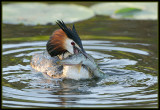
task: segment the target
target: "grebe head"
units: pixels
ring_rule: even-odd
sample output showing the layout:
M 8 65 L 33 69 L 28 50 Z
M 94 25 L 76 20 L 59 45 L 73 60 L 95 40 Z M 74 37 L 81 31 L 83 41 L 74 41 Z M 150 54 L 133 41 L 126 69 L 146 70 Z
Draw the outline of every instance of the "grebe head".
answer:
M 86 54 L 86 53 L 84 49 L 83 48 L 81 40 L 77 33 L 74 24 L 72 28 L 73 29 L 68 28 L 64 23 L 63 21 L 59 21 L 58 19 L 57 23 L 61 29 L 59 29 L 55 31 L 54 32 L 47 43 L 46 47 L 48 52 L 51 56 L 51 57 L 64 54 L 69 52 L 71 54 L 76 54 L 80 52 L 84 54 L 85 56 Z

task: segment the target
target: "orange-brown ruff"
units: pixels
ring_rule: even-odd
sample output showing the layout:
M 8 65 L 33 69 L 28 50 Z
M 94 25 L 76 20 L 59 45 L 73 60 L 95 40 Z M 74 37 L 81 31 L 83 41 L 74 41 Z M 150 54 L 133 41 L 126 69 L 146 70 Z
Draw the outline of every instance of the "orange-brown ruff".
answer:
M 57 29 L 59 30 L 54 31 L 51 37 L 50 38 L 50 39 L 47 44 L 47 48 L 48 52 L 51 56 L 52 57 L 66 52 L 65 44 L 67 38 L 68 39 L 66 35 L 62 29 Z

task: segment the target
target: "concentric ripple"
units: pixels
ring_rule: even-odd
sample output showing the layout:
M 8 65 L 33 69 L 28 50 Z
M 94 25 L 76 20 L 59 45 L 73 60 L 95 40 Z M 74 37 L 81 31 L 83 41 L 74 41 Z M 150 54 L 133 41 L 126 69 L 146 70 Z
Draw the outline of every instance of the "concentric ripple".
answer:
M 3 102 L 2 100 L 3 107 L 23 107 L 28 108 L 33 107 L 157 107 L 157 76 L 150 74 L 146 73 L 147 70 L 143 64 L 143 61 L 145 58 L 150 56 L 150 52 L 146 51 L 142 48 L 135 48 L 135 44 L 141 47 L 150 46 L 149 44 L 135 43 L 116 42 L 108 41 L 86 40 L 82 42 L 87 53 L 91 55 L 95 58 L 99 65 L 102 71 L 109 75 L 107 77 L 102 79 L 82 80 L 78 81 L 69 79 L 52 79 L 39 72 L 35 72 L 30 66 L 30 60 L 32 55 L 36 53 L 43 52 L 45 48 L 46 42 L 27 42 L 16 44 L 3 44 L 3 51 L 2 55 L 3 63 L 3 79 L 2 83 L 3 85 L 2 89 Z M 142 71 L 138 71 L 140 66 Z

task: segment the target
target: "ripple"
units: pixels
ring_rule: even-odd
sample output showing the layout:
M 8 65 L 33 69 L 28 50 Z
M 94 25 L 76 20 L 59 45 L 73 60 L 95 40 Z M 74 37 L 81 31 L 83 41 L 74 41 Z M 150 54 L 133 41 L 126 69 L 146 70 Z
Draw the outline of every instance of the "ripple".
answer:
M 142 57 L 151 55 L 148 52 L 141 49 L 135 49 L 133 45 L 151 46 L 147 44 L 135 43 L 131 43 L 125 44 L 125 42 L 98 41 L 90 40 L 85 40 L 82 42 L 88 54 L 92 55 L 95 58 L 103 72 L 105 72 L 109 76 L 103 79 L 82 80 L 78 81 L 69 79 L 61 80 L 63 79 L 52 79 L 47 77 L 43 74 L 34 70 L 32 70 L 29 64 L 30 62 L 30 57 L 35 53 L 42 52 L 45 48 L 46 42 L 25 42 L 17 44 L 3 44 L 3 51 L 2 55 L 7 56 L 3 59 L 7 64 L 3 68 L 3 89 L 2 87 L 3 95 L 3 100 L 2 102 L 4 107 L 18 107 L 22 108 L 31 107 L 35 108 L 36 107 L 133 107 L 133 105 L 137 107 L 142 107 L 157 106 L 157 90 L 155 87 L 158 81 L 158 77 L 147 73 L 137 71 L 133 69 L 135 65 L 138 65 L 141 60 L 130 59 L 128 56 L 118 59 L 112 54 L 108 53 L 114 51 L 118 51 L 129 52 L 133 56 L 137 57 L 136 54 Z M 19 60 L 18 64 L 10 63 L 11 62 L 9 58 L 15 58 Z M 130 71 L 124 68 L 128 66 L 134 66 Z M 130 45 L 130 48 L 126 48 L 125 45 Z M 124 47 L 119 47 L 122 43 Z
M 6 49 L 10 48 L 8 49 L 13 48 L 25 47 L 38 46 L 45 46 L 46 44 L 46 42 L 31 42 L 33 43 L 27 42 L 23 42 L 25 43 L 13 44 L 3 44 L 2 48 L 5 49 Z
M 4 73 L 6 71 L 19 70 L 30 70 L 30 68 L 31 70 L 30 65 L 24 65 L 26 66 L 19 64 L 18 65 L 10 66 L 9 66 L 5 68 L 3 68 Z
M 85 49 L 95 50 L 94 49 L 106 51 L 105 50 L 111 51 L 114 50 L 128 52 L 135 53 L 144 55 L 148 55 L 149 53 L 148 52 L 136 49 L 129 48 L 119 47 L 113 47 L 99 46 L 84 46 Z

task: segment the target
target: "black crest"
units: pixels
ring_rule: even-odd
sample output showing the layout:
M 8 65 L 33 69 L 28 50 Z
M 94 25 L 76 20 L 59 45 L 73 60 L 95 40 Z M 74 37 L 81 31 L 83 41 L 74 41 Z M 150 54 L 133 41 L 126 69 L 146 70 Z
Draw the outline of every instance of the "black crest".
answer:
M 73 25 L 72 30 L 65 25 L 63 21 L 57 20 L 57 22 L 56 22 L 59 26 L 66 34 L 67 36 L 75 42 L 78 43 L 76 44 L 80 46 L 79 47 L 83 50 L 81 51 L 85 52 L 83 48 L 81 40 L 76 31 L 74 24 Z

